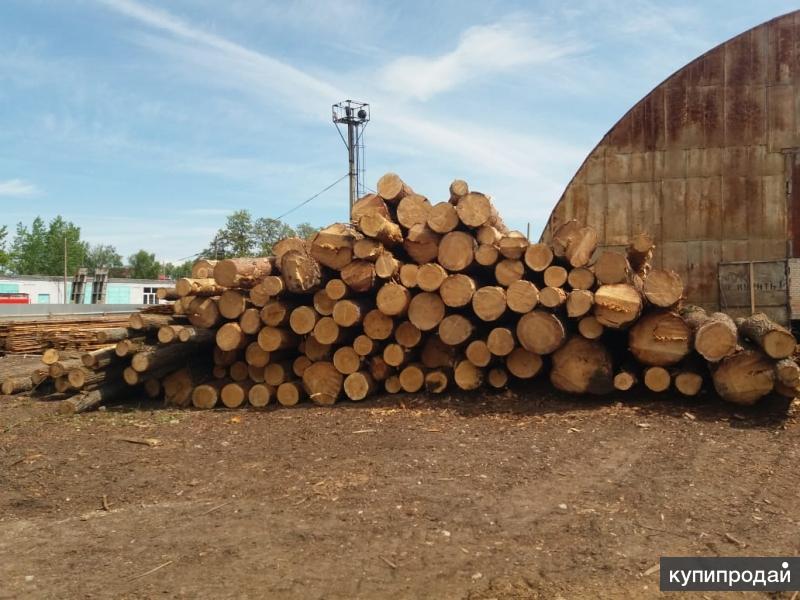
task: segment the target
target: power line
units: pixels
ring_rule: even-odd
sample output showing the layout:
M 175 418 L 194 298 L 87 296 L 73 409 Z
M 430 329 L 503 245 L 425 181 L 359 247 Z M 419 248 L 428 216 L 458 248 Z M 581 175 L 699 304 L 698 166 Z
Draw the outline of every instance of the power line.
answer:
M 312 196 L 298 204 L 286 212 L 275 218 L 275 220 L 280 220 L 286 216 L 306 205 L 324 193 L 329 190 L 349 176 L 348 172 L 341 177 L 318 192 Z M 195 254 L 177 260 L 177 262 L 182 262 L 202 255 L 202 251 Z
M 347 173 L 341 177 L 309 198 L 305 200 L 276 218 L 276 220 L 280 220 L 286 216 L 297 210 L 315 199 L 349 176 L 349 173 Z

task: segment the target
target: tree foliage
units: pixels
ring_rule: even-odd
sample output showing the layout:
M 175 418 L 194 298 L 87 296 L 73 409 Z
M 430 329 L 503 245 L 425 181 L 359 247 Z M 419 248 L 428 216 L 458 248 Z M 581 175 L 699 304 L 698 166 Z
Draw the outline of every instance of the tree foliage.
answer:
M 239 210 L 228 216 L 224 227 L 218 230 L 208 247 L 201 252 L 202 256 L 213 259 L 221 259 L 246 256 L 264 256 L 272 254 L 272 250 L 275 243 L 284 238 L 298 236 L 308 239 L 319 230 L 308 223 L 303 223 L 294 228 L 280 220 L 269 218 L 260 218 L 254 219 L 248 210 Z
M 91 271 L 98 269 L 106 269 L 121 268 L 123 265 L 123 260 L 121 256 L 113 245 L 103 244 L 98 244 L 93 246 L 89 246 L 85 257 L 84 266 Z
M 64 273 L 65 249 L 67 261 L 67 274 L 74 274 L 83 263 L 89 246 L 80 239 L 80 228 L 58 215 L 46 225 L 43 219 L 36 217 L 29 228 L 22 223 L 18 223 L 15 238 L 11 247 L 9 264 L 12 271 L 18 274 L 60 275 Z
M 8 229 L 5 225 L 0 227 L 0 273 L 4 273 L 7 269 L 10 261 L 10 257 L 7 251 L 7 243 Z
M 160 274 L 160 265 L 156 259 L 155 253 L 149 253 L 143 249 L 129 257 L 130 277 L 137 279 L 157 279 Z

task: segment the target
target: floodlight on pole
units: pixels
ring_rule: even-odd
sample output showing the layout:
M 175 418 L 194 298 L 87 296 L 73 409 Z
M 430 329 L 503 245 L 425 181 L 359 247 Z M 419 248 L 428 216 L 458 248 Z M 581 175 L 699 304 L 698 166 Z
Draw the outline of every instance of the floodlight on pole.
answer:
M 350 183 L 349 190 L 349 210 L 348 214 L 352 214 L 352 208 L 358 197 L 364 194 L 365 150 L 363 135 L 366 126 L 370 119 L 370 104 L 349 100 L 332 105 L 332 117 L 339 133 L 348 151 L 349 179 Z M 346 125 L 346 136 L 342 131 Z

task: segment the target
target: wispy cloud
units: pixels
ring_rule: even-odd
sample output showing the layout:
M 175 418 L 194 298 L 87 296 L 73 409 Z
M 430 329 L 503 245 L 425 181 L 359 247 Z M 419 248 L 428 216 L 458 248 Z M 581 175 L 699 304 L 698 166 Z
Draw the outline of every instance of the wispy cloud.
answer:
M 453 89 L 471 81 L 480 80 L 494 73 L 510 71 L 517 68 L 542 64 L 551 64 L 555 61 L 580 52 L 584 46 L 576 41 L 550 41 L 538 35 L 527 25 L 511 23 L 496 23 L 491 25 L 471 27 L 463 33 L 455 49 L 437 57 L 403 56 L 389 63 L 382 71 L 381 86 L 389 92 L 422 100 L 427 100 L 436 95 Z
M 0 180 L 0 197 L 29 197 L 37 195 L 40 193 L 40 189 L 34 184 L 20 179 L 10 179 L 5 181 Z

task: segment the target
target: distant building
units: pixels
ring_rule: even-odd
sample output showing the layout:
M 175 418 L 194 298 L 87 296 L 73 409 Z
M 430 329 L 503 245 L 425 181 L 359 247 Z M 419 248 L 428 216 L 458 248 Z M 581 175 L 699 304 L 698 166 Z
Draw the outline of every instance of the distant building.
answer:
M 52 276 L 37 276 L 0 276 L 0 303 L 4 297 L 10 302 L 36 304 L 64 304 L 64 282 L 62 277 Z M 157 304 L 156 289 L 160 287 L 174 287 L 174 282 L 170 280 L 153 280 L 112 278 L 108 281 L 105 304 Z M 85 285 L 84 304 L 91 304 L 92 284 L 90 279 Z M 72 280 L 67 280 L 67 298 L 71 298 Z

